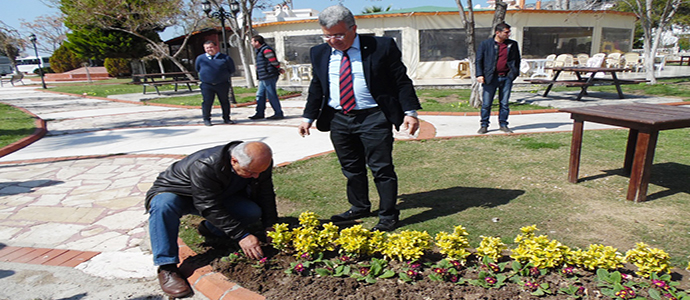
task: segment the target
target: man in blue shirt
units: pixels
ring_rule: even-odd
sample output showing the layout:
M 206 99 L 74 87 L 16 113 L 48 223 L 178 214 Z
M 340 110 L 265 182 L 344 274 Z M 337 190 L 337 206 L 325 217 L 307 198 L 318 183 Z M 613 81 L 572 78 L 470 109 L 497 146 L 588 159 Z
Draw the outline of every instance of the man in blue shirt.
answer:
M 205 126 L 212 126 L 211 119 L 211 111 L 216 94 L 222 109 L 222 116 L 225 124 L 235 124 L 230 118 L 230 104 L 229 100 L 230 78 L 235 71 L 235 65 L 233 60 L 227 55 L 219 52 L 216 43 L 212 41 L 205 41 L 204 48 L 205 53 L 198 56 L 195 62 L 195 68 L 198 73 L 201 84 L 200 86 L 203 100 L 202 105 L 202 115 Z

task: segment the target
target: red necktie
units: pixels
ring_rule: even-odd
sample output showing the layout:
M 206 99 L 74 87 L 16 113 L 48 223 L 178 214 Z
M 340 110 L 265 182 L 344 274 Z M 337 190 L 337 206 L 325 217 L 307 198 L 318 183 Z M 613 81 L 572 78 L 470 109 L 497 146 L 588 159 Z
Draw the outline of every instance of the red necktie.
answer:
M 356 103 L 355 100 L 353 86 L 353 77 L 351 65 L 349 57 L 346 51 L 344 51 L 341 63 L 340 70 L 340 104 L 344 113 L 348 112 L 354 108 Z

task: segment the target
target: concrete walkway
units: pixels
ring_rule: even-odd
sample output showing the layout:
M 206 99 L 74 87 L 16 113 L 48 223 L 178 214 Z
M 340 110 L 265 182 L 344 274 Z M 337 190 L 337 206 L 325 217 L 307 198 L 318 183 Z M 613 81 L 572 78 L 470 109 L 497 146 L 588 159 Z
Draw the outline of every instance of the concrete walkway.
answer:
M 174 161 L 197 150 L 225 143 L 232 140 L 259 140 L 268 143 L 274 150 L 275 164 L 280 165 L 332 151 L 328 134 L 312 130 L 312 135 L 301 139 L 296 130 L 305 101 L 304 96 L 282 101 L 287 119 L 275 121 L 253 121 L 246 118 L 254 113 L 254 106 L 233 108 L 231 118 L 239 123 L 232 125 L 221 125 L 220 110 L 213 108 L 213 127 L 203 126 L 199 109 L 143 105 L 127 101 L 142 95 L 126 95 L 121 99 L 98 99 L 57 94 L 36 90 L 34 85 L 0 88 L 0 101 L 29 111 L 47 122 L 47 135 L 35 142 L 0 158 L 0 299 L 164 299 L 158 286 L 150 253 L 146 249 L 145 214 L 143 206 L 144 195 L 158 174 Z M 604 95 L 593 92 L 581 101 L 572 101 L 573 93 L 553 93 L 548 99 L 528 92 L 513 94 L 513 101 L 557 107 L 637 102 L 654 103 L 678 102 L 677 99 L 632 96 L 627 99 L 616 99 L 614 94 Z M 476 115 L 420 113 L 423 126 L 418 138 L 456 137 L 476 135 L 479 119 Z M 206 270 L 189 270 L 190 280 L 198 291 L 191 299 L 258 299 L 262 297 L 218 279 Z M 516 134 L 543 132 L 570 131 L 573 125 L 567 113 L 550 112 L 514 114 L 508 119 Z M 492 117 L 489 134 L 499 134 L 496 117 Z M 609 127 L 587 122 L 585 130 Z M 414 138 L 402 133 L 395 133 L 398 139 Z M 267 114 L 273 113 L 269 106 Z

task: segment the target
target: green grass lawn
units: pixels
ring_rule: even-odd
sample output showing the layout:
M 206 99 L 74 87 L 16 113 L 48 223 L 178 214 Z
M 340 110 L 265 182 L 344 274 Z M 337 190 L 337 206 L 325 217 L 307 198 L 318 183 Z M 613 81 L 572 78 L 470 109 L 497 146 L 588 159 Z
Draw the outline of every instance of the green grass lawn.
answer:
M 0 148 L 7 146 L 26 137 L 35 131 L 35 118 L 12 106 L 0 103 Z

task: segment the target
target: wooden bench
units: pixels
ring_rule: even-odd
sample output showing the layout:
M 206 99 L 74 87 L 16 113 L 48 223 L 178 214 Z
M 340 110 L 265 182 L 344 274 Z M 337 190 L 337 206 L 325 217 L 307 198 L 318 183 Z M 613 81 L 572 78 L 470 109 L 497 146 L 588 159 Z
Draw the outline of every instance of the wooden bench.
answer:
M 587 82 L 583 81 L 572 80 L 568 80 L 554 81 L 546 79 L 527 79 L 526 82 L 529 82 L 535 84 L 545 84 L 562 85 L 568 87 L 581 87 L 587 85 Z
M 21 82 L 23 86 L 24 84 L 24 83 L 22 79 L 24 78 L 24 73 L 17 71 L 17 73 L 13 73 L 10 77 L 6 78 L 0 78 L 0 86 L 3 86 L 4 83 L 10 83 L 13 87 L 16 82 Z
M 158 95 L 160 95 L 159 87 L 165 85 L 174 85 L 174 91 L 177 92 L 178 90 L 178 85 L 185 84 L 190 92 L 192 89 L 191 84 L 197 84 L 200 82 L 198 79 L 190 80 L 187 75 L 194 75 L 194 73 L 188 72 L 172 72 L 170 73 L 163 73 L 141 74 L 137 74 L 133 75 L 133 78 L 140 78 L 142 81 L 136 81 L 136 80 L 131 83 L 135 84 L 142 85 L 143 89 L 143 94 L 146 94 L 146 88 L 150 86 L 154 87 Z

